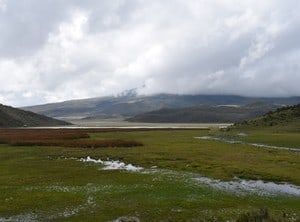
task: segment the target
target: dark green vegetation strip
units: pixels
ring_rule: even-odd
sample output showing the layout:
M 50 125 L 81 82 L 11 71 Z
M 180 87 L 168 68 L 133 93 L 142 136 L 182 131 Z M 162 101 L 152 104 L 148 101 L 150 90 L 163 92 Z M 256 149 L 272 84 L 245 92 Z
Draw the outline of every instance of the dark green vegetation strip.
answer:
M 300 186 L 300 157 L 289 151 L 262 149 L 240 144 L 230 145 L 215 141 L 201 141 L 193 138 L 197 136 L 204 136 L 214 133 L 200 130 L 171 130 L 137 131 L 131 132 L 117 131 L 103 133 L 94 131 L 88 132 L 89 138 L 80 138 L 84 140 L 113 140 L 140 141 L 144 146 L 125 148 L 86 149 L 79 147 L 71 147 L 31 146 L 20 147 L 4 144 L 0 146 L 0 221 L 7 217 L 13 221 L 19 218 L 41 221 L 111 221 L 120 217 L 135 217 L 143 221 L 232 221 L 245 218 L 245 215 L 251 217 L 262 209 L 268 208 L 269 217 L 284 221 L 290 221 L 299 219 L 299 197 L 275 196 L 264 197 L 252 195 L 244 196 L 238 196 L 214 190 L 207 186 L 187 180 L 181 174 L 170 176 L 159 174 L 151 174 L 133 173 L 122 171 L 106 171 L 100 170 L 98 165 L 91 163 L 84 163 L 68 158 L 79 158 L 89 156 L 96 158 L 118 160 L 147 168 L 157 166 L 162 169 L 170 169 L 176 171 L 196 172 L 206 176 L 224 180 L 231 180 L 236 176 L 246 178 L 254 178 L 273 181 L 288 181 Z

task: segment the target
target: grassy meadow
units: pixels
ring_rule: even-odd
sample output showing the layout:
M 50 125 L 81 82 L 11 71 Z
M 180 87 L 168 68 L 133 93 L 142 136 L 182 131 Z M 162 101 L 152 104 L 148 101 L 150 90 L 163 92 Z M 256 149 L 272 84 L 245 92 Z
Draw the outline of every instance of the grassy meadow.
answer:
M 229 192 L 221 189 L 217 189 L 197 181 L 193 178 L 200 176 L 225 181 L 233 181 L 237 179 L 272 181 L 277 183 L 286 182 L 300 187 L 300 152 L 256 147 L 244 144 L 231 144 L 215 141 L 195 139 L 195 137 L 214 135 L 236 138 L 241 129 L 222 132 L 215 128 L 208 130 L 193 129 L 177 130 L 164 129 L 142 130 L 89 130 L 48 130 L 44 129 L 34 130 L 1 130 L 0 161 L 0 221 L 256 221 L 295 221 L 300 221 L 300 197 L 291 195 Z M 256 131 L 248 130 L 242 140 L 294 147 L 300 147 L 300 139 L 295 132 Z M 136 173 L 123 170 L 103 170 L 102 165 L 98 163 L 79 161 L 88 156 L 95 159 L 108 160 L 119 160 L 127 164 L 143 167 L 145 169 Z

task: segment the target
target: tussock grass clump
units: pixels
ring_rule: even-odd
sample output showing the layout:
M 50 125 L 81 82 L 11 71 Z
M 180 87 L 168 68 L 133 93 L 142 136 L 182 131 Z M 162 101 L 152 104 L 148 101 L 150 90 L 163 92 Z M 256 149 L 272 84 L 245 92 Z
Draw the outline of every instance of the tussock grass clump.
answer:
M 0 143 L 7 144 L 15 146 L 56 146 L 69 147 L 92 148 L 117 147 L 129 147 L 142 146 L 142 143 L 130 140 L 131 141 L 117 139 L 113 140 L 87 140 L 91 137 L 89 135 L 90 131 L 86 130 L 60 129 L 11 129 L 2 129 L 0 132 Z M 94 133 L 96 130 L 90 130 Z

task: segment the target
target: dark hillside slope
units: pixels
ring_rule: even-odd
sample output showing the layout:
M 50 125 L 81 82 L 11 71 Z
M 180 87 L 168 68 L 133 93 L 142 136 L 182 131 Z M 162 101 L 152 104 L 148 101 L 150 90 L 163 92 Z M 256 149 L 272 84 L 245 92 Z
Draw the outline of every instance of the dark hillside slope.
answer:
M 8 106 L 7 106 L 0 104 L 0 127 L 21 127 L 26 126 L 30 127 L 43 126 L 53 126 L 68 125 L 71 123 L 69 123 L 51 118 L 42 115 L 36 114 L 32 112 L 26 111 Z
M 271 110 L 275 110 L 278 106 L 270 104 L 262 103 L 254 103 L 249 105 L 237 106 L 225 106 L 227 105 L 211 106 L 205 105 L 186 108 L 174 109 L 163 109 L 142 114 L 136 116 L 126 120 L 133 122 L 141 122 L 164 123 L 228 123 L 239 122 L 251 119 L 261 115 Z
M 234 127 L 241 128 L 251 128 L 256 127 L 254 128 L 263 127 L 263 128 L 270 127 L 282 127 L 289 128 L 292 130 L 299 130 L 300 132 L 300 104 L 297 105 L 284 107 L 283 108 L 279 108 L 276 110 L 272 112 L 268 112 L 268 113 L 260 117 L 256 118 L 255 119 L 236 124 L 235 125 Z

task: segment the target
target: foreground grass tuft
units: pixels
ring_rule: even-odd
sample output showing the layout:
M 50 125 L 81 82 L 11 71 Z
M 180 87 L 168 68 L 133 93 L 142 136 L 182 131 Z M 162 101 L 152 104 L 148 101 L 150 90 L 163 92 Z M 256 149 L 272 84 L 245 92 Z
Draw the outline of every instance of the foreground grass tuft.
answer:
M 288 214 L 283 212 L 282 215 L 283 216 L 278 216 L 275 218 L 272 217 L 269 213 L 268 209 L 267 208 L 263 208 L 258 211 L 252 212 L 249 213 L 249 212 L 242 214 L 237 220 L 237 222 L 285 222 L 290 221 L 299 222 L 299 219 L 297 218 L 289 217 Z

